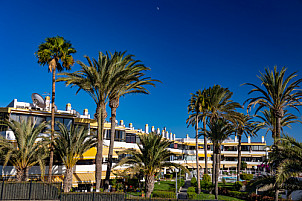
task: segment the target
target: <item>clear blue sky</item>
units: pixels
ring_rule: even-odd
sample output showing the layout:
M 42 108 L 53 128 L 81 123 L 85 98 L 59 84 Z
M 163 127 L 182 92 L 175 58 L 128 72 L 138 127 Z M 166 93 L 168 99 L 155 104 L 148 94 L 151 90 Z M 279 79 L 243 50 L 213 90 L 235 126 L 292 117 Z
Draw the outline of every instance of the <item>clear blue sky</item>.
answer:
M 288 72 L 298 71 L 299 77 L 302 78 L 302 2 L 297 0 L 286 1 L 270 0 L 240 0 L 236 1 L 228 0 L 205 1 L 199 0 L 182 1 L 172 0 L 143 1 L 139 0 L 85 1 L 21 1 L 4 1 L 0 2 L 0 42 L 1 74 L 0 87 L 1 93 L 0 106 L 5 106 L 13 99 L 30 102 L 32 93 L 51 92 L 51 74 L 47 72 L 47 67 L 38 66 L 34 53 L 45 38 L 59 35 L 70 41 L 78 51 L 74 56 L 76 60 L 84 60 L 83 56 L 97 57 L 99 51 L 122 51 L 126 50 L 152 69 L 148 75 L 163 82 L 155 88 L 150 88 L 151 95 L 132 95 L 122 98 L 118 109 L 117 120 L 123 119 L 126 124 L 132 122 L 135 128 L 143 128 L 146 123 L 162 129 L 164 126 L 179 137 L 184 137 L 187 133 L 194 138 L 194 129 L 186 127 L 187 107 L 189 96 L 197 90 L 217 84 L 227 87 L 234 93 L 233 100 L 242 103 L 248 96 L 249 87 L 240 85 L 246 82 L 260 84 L 257 76 L 265 67 L 282 66 L 288 67 Z M 94 113 L 95 106 L 91 98 L 83 92 L 75 96 L 75 89 L 66 88 L 62 83 L 57 83 L 56 103 L 60 109 L 65 108 L 66 103 L 70 102 L 73 108 L 81 112 L 87 107 L 90 113 Z M 296 125 L 291 129 L 286 131 L 301 141 L 302 125 Z M 71 71 L 79 70 L 79 66 L 75 65 Z M 271 142 L 269 135 L 267 142 Z

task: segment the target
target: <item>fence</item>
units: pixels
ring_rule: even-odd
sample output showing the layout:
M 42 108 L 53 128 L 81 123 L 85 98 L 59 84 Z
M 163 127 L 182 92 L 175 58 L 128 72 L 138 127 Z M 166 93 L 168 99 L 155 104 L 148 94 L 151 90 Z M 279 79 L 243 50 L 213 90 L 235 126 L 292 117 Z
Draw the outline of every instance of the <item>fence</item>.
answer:
M 62 183 L 54 183 L 32 182 L 10 182 L 4 181 L 0 183 L 0 200 L 58 200 L 58 199 L 60 195 Z

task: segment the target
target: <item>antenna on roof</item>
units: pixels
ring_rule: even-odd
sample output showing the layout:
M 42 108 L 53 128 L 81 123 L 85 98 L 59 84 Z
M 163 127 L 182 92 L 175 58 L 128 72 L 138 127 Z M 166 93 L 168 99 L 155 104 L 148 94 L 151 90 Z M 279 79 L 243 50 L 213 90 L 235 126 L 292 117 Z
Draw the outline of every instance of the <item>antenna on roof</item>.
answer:
M 33 101 L 34 106 L 37 106 L 44 109 L 46 106 L 45 101 L 43 97 L 37 93 L 33 93 L 31 96 L 31 97 Z

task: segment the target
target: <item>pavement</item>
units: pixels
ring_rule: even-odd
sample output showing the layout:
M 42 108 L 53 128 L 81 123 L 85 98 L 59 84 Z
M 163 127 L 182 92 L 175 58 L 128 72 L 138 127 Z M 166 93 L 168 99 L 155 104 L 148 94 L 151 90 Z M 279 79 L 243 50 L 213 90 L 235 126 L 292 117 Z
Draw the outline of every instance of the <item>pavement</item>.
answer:
M 191 185 L 191 184 L 190 180 L 186 180 L 184 185 L 180 190 L 180 191 L 178 195 L 178 199 L 187 199 L 187 190 Z

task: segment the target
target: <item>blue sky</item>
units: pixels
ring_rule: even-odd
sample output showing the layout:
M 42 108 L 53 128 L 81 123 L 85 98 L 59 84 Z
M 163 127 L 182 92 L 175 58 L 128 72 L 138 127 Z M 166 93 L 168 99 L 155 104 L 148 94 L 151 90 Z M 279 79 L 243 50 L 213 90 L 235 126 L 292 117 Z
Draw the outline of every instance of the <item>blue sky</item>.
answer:
M 243 1 L 225 0 L 208 1 L 196 0 L 185 1 L 171 0 L 144 1 L 138 0 L 88 1 L 0 1 L 0 40 L 1 74 L 0 87 L 1 93 L 0 106 L 5 106 L 13 99 L 30 102 L 32 93 L 38 93 L 51 92 L 51 74 L 47 72 L 47 67 L 38 66 L 34 53 L 45 38 L 59 35 L 70 41 L 77 50 L 74 59 L 84 61 L 84 55 L 96 58 L 99 51 L 127 51 L 152 69 L 148 75 L 163 82 L 154 88 L 150 88 L 151 95 L 130 95 L 121 99 L 117 117 L 118 121 L 123 119 L 126 124 L 132 122 L 135 128 L 144 128 L 145 123 L 161 128 L 165 127 L 179 137 L 184 137 L 187 133 L 194 138 L 194 129 L 186 127 L 187 109 L 190 93 L 194 93 L 199 89 L 210 87 L 215 84 L 219 84 L 230 89 L 234 93 L 233 100 L 242 103 L 248 98 L 249 87 L 240 85 L 246 82 L 260 84 L 257 76 L 265 67 L 286 66 L 289 73 L 297 71 L 300 78 L 302 77 L 301 67 L 302 63 L 302 2 L 297 0 L 286 1 L 270 0 Z M 86 108 L 93 114 L 96 109 L 91 97 L 82 92 L 75 96 L 75 89 L 66 88 L 62 83 L 57 83 L 56 104 L 61 110 L 69 101 L 73 108 L 81 112 Z M 300 140 L 302 125 L 294 125 L 292 129 L 285 131 Z M 78 64 L 73 66 L 72 71 L 79 70 Z M 270 135 L 266 141 L 271 142 Z M 257 142 L 262 138 L 258 137 Z

